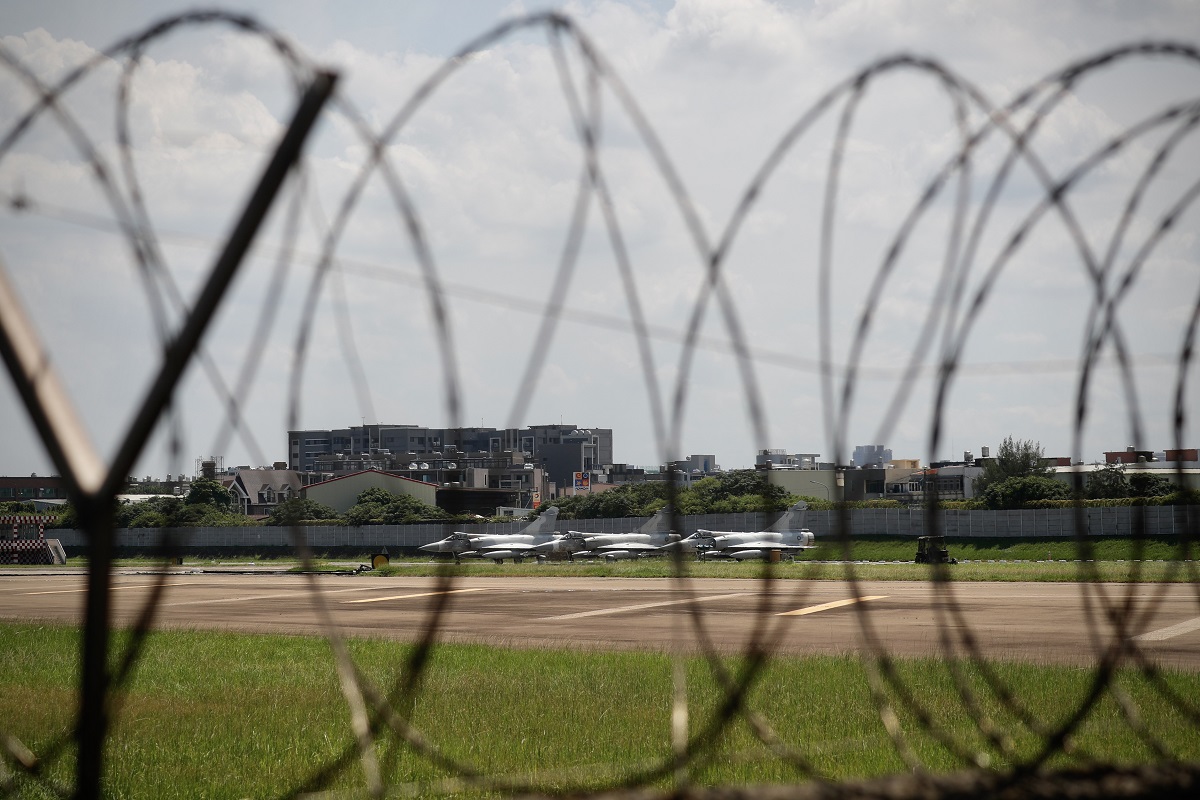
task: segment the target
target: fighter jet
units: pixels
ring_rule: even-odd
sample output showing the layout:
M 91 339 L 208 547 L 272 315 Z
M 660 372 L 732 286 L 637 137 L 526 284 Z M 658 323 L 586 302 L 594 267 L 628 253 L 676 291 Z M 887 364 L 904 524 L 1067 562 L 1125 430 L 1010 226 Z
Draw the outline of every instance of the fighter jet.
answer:
M 554 532 L 559 509 L 552 506 L 516 534 L 493 535 L 456 532 L 442 540 L 418 547 L 422 551 L 434 553 L 453 553 L 456 563 L 462 558 L 487 558 L 499 563 L 508 557 L 519 563 L 526 555 L 533 555 L 532 549 L 536 545 L 551 541 L 563 536 Z
M 701 529 L 687 538 L 660 548 L 664 552 L 678 551 L 695 552 L 701 560 L 708 558 L 730 558 L 740 560 L 759 558 L 769 558 L 772 550 L 783 554 L 791 554 L 814 547 L 814 534 L 802 526 L 807 506 L 803 500 L 791 507 L 773 524 L 765 531 L 755 532 L 714 531 Z
M 681 537 L 670 530 L 671 513 L 669 508 L 662 508 L 635 532 L 607 534 L 570 531 L 563 537 L 537 546 L 535 550 L 540 554 L 565 553 L 570 561 L 577 557 L 601 557 L 608 561 L 660 554 L 660 547 L 671 542 L 679 541 Z

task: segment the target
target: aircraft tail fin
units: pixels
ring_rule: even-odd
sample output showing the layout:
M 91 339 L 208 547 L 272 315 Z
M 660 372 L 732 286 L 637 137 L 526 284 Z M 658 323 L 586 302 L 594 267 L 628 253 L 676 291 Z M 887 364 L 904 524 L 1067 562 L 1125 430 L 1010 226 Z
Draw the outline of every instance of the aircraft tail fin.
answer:
M 799 501 L 782 514 L 777 521 L 768 528 L 769 531 L 777 532 L 798 531 L 804 528 L 804 523 L 806 518 L 807 504 L 805 501 Z
M 661 509 L 649 520 L 638 528 L 638 533 L 651 533 L 666 532 L 670 530 L 671 520 L 671 508 L 668 506 Z
M 519 532 L 525 534 L 551 533 L 555 530 L 559 508 L 556 506 L 552 506 L 543 512 L 534 520 L 528 525 Z

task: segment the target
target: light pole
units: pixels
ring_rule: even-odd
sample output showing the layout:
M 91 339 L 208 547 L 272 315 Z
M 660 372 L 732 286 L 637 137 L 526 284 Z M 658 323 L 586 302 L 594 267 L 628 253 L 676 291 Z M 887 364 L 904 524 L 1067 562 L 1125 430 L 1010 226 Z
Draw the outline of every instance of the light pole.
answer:
M 829 488 L 826 484 L 815 481 L 809 479 L 805 479 L 805 482 L 815 485 L 823 489 L 827 498 L 825 498 L 828 502 L 832 502 L 830 495 L 831 494 Z

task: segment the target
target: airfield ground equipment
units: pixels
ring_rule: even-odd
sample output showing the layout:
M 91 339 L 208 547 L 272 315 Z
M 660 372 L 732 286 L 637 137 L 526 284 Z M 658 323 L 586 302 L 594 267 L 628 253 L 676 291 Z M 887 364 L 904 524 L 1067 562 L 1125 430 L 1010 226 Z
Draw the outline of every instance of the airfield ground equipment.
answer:
M 944 537 L 940 536 L 920 536 L 917 540 L 917 552 L 915 558 L 916 563 L 939 563 L 956 564 L 957 560 L 950 557 L 946 547 Z

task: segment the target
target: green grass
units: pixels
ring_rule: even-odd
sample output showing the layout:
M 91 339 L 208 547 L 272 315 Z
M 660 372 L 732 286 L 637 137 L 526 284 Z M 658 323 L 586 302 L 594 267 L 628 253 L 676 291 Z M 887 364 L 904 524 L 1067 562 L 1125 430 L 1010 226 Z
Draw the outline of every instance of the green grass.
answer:
M 1178 560 L 1185 557 L 1196 558 L 1200 551 L 1194 544 L 1185 552 L 1177 538 L 1149 538 L 1141 541 L 1115 537 L 1094 539 L 1089 542 L 1090 552 L 1082 552 L 1072 539 L 1022 539 L 996 538 L 947 539 L 947 548 L 952 556 L 960 560 L 1071 560 L 1085 557 L 1101 561 L 1150 560 Z M 911 561 L 915 557 L 916 541 L 898 539 L 894 537 L 857 537 L 850 544 L 849 559 L 865 561 Z M 839 560 L 847 557 L 842 544 L 836 540 L 819 539 L 814 549 L 806 552 L 805 558 L 811 560 Z
M 1107 582 L 1187 582 L 1200 580 L 1200 562 L 1013 562 L 1004 563 L 974 562 L 947 566 L 945 574 L 957 581 L 1027 581 L 1060 582 L 1097 580 Z M 564 562 L 505 564 L 497 565 L 490 562 L 473 562 L 456 565 L 444 560 L 397 563 L 362 574 L 370 576 L 428 576 L 449 572 L 455 575 L 480 577 L 537 576 L 640 578 L 669 578 L 676 574 L 671 560 L 655 558 L 612 563 L 572 563 Z M 753 578 L 845 580 L 851 570 L 857 579 L 924 581 L 935 578 L 935 567 L 912 563 L 855 563 L 851 565 L 803 560 L 766 566 L 762 562 L 698 561 L 688 559 L 684 564 L 687 576 L 703 578 Z
M 1094 540 L 1089 556 L 1095 565 L 1076 562 L 1082 555 L 1072 540 L 949 539 L 948 551 L 962 563 L 950 567 L 949 575 L 957 581 L 1064 581 L 1093 580 L 1112 581 L 1183 582 L 1199 580 L 1200 563 L 1190 560 L 1200 554 L 1195 547 L 1185 551 L 1176 539 L 1149 539 L 1139 542 L 1124 537 Z M 448 559 L 396 554 L 391 565 L 367 574 L 375 576 L 430 576 L 448 568 L 461 575 L 496 577 L 505 576 L 562 576 L 650 578 L 669 577 L 675 574 L 672 560 L 664 557 L 607 563 L 596 561 L 502 564 L 473 560 L 454 566 Z M 858 578 L 881 580 L 927 580 L 934 574 L 930 566 L 914 564 L 915 542 L 891 537 L 860 537 L 851 543 L 849 555 Z M 796 563 L 786 562 L 772 567 L 770 575 L 780 578 L 845 579 L 848 570 L 842 565 L 814 563 L 841 560 L 846 554 L 838 542 L 819 539 L 817 547 L 799 556 Z M 756 578 L 765 574 L 762 562 L 696 561 L 691 555 L 685 560 L 688 574 L 698 577 Z M 275 565 L 282 570 L 301 571 L 296 558 L 246 556 L 226 558 L 185 557 L 183 566 L 197 568 L 250 564 Z M 371 561 L 369 553 L 356 556 L 317 558 L 313 567 L 319 571 L 343 571 Z M 133 567 L 162 565 L 159 559 L 118 559 L 117 566 Z M 72 558 L 68 566 L 86 566 L 86 559 Z
M 258 797 L 284 794 L 342 753 L 352 739 L 328 644 L 315 638 L 172 631 L 153 634 L 132 681 L 121 695 L 109 748 L 106 792 L 110 797 Z M 636 765 L 657 763 L 669 755 L 671 661 L 655 653 L 595 653 L 558 650 L 517 651 L 480 646 L 446 645 L 434 651 L 413 709 L 414 722 L 446 755 L 492 775 L 533 782 L 545 790 L 600 786 L 623 777 Z M 774 660 L 751 692 L 749 702 L 780 738 L 803 753 L 819 774 L 835 779 L 873 777 L 905 769 L 881 726 L 860 661 L 850 657 L 807 657 Z M 66 627 L 0 624 L 0 728 L 41 754 L 71 730 L 79 631 Z M 978 670 L 963 666 L 962 684 L 978 697 L 980 709 L 1013 739 L 1011 755 L 990 748 L 965 712 L 947 664 L 931 660 L 897 661 L 895 670 L 931 718 L 970 753 L 985 752 L 998 767 L 1032 756 L 1041 740 L 988 690 Z M 689 772 L 701 784 L 803 781 L 808 773 L 767 750 L 740 720 L 724 729 Z M 997 664 L 994 669 L 1039 726 L 1051 727 L 1063 721 L 1088 690 L 1090 671 L 1023 664 Z M 1200 736 L 1185 715 L 1138 674 L 1123 671 L 1116 679 L 1155 738 L 1174 758 L 1200 759 Z M 1130 729 L 1112 698 L 1105 695 L 1072 739 L 1078 757 L 1141 764 L 1158 758 Z M 349 644 L 361 672 L 388 692 L 402 676 L 411 645 L 357 639 Z M 414 785 L 429 794 L 448 773 L 407 749 L 379 748 L 392 784 Z M 693 735 L 710 721 L 723 696 L 706 662 L 695 658 L 685 662 Z M 935 772 L 963 768 L 963 761 L 916 725 L 914 712 L 899 705 L 896 711 L 908 742 Z M 73 754 L 69 745 L 44 767 L 51 781 L 70 786 Z M 1162 677 L 1182 698 L 1200 696 L 1200 674 L 1173 672 Z M 359 762 L 335 772 L 329 788 L 362 787 Z M 18 796 L 42 796 L 33 786 L 23 785 Z M 728 669 L 741 669 L 739 659 L 728 659 Z

